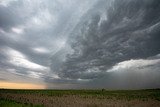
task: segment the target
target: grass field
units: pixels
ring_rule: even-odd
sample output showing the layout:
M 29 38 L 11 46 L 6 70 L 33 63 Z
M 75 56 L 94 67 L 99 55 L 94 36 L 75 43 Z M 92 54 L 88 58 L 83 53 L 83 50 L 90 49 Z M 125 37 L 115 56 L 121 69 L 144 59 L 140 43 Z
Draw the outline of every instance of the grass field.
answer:
M 160 107 L 160 89 L 137 90 L 88 90 L 11 90 L 1 89 L 0 92 L 0 107 L 49 107 L 152 107 Z
M 18 102 L 6 99 L 2 99 L 1 97 L 0 102 L 0 107 L 44 107 L 41 105 L 37 105 L 29 104 L 25 104 Z

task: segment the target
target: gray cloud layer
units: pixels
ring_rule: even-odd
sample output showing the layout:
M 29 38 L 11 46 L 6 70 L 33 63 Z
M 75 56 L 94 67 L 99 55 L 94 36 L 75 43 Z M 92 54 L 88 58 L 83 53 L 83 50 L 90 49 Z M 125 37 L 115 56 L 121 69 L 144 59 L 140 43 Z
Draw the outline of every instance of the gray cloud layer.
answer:
M 116 0 L 109 6 L 107 1 L 103 1 L 94 6 L 88 13 L 89 14 L 84 15 L 82 20 L 77 26 L 73 32 L 69 40 L 68 40 L 71 46 L 73 52 L 71 54 L 67 54 L 67 58 L 62 67 L 60 71 L 63 77 L 76 78 L 87 78 L 87 79 L 96 77 L 98 73 L 104 72 L 111 67 L 117 63 L 123 61 L 133 59 L 145 58 L 159 54 L 160 50 L 160 39 L 159 34 L 160 18 L 159 11 L 160 9 L 158 1 L 138 0 Z M 93 71 L 97 70 L 99 72 L 95 74 L 86 74 L 87 71 Z M 100 6 L 104 7 L 99 9 L 99 5 Z M 106 17 L 106 19 L 102 18 Z
M 111 88 L 154 88 L 159 87 L 160 68 L 159 67 L 160 63 L 159 59 L 160 49 L 160 5 L 160 1 L 156 0 L 80 0 L 82 1 L 76 0 L 31 0 L 33 1 L 26 0 L 20 1 L 22 0 L 1 0 L 0 5 L 0 70 L 6 71 L 20 75 L 27 75 L 34 78 L 40 79 L 49 84 L 55 83 L 58 84 L 63 84 L 59 87 L 64 88 L 100 88 L 104 87 Z M 68 83 L 68 87 L 64 85 Z M 48 86 L 48 88 L 52 88 L 52 86 Z M 18 55 L 13 55 L 14 52 Z M 137 62 L 140 66 L 136 65 Z
M 67 54 L 64 62 L 55 55 L 52 60 L 58 60 L 58 66 L 53 63 L 52 67 L 53 71 L 58 73 L 60 77 L 64 78 L 88 80 L 89 79 L 94 81 L 91 85 L 91 87 L 99 87 L 126 88 L 127 86 L 131 88 L 135 87 L 159 87 L 159 63 L 155 64 L 155 68 L 151 67 L 144 67 L 144 70 L 138 69 L 134 70 L 130 69 L 122 69 L 125 71 L 131 71 L 131 73 L 123 72 L 119 74 L 115 73 L 108 73 L 107 70 L 111 69 L 115 64 L 132 59 L 146 59 L 149 57 L 154 56 L 160 53 L 160 36 L 159 38 L 160 30 L 160 14 L 159 12 L 160 8 L 159 1 L 141 0 L 117 0 L 113 1 L 100 1 L 89 10 L 88 13 L 83 16 L 80 22 L 73 31 L 70 36 L 68 40 L 69 44 L 71 47 L 71 53 Z M 60 56 L 66 52 L 64 48 L 63 50 L 59 51 L 58 56 Z M 146 74 L 139 76 L 137 75 L 146 70 Z M 137 80 L 130 80 L 132 81 L 127 83 L 128 79 L 133 79 L 137 77 Z M 152 77 L 147 79 L 148 76 Z M 89 86 L 90 83 L 85 87 Z M 155 74 L 158 72 L 158 75 Z

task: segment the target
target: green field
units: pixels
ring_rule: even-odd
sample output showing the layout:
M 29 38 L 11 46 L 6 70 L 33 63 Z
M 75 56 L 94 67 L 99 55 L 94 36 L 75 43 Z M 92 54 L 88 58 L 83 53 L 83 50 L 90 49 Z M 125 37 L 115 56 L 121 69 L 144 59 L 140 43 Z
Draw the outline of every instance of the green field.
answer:
M 18 102 L 10 100 L 4 99 L 1 98 L 0 101 L 0 107 L 44 107 L 41 105 L 37 105 L 29 104 L 25 104 Z
M 116 107 L 123 106 L 125 107 L 132 106 L 133 102 L 143 106 L 148 107 L 151 105 L 153 105 L 156 107 L 160 106 L 160 89 L 156 89 L 136 90 L 104 90 L 106 89 L 98 90 L 13 90 L 1 89 L 0 92 L 0 107 L 39 107 L 43 106 L 48 107 L 59 107 L 63 106 L 64 107 L 68 107 L 73 106 L 71 107 L 77 106 L 81 104 L 82 107 L 100 107 L 98 106 L 105 107 L 110 106 L 112 105 Z M 116 101 L 116 106 L 115 104 Z

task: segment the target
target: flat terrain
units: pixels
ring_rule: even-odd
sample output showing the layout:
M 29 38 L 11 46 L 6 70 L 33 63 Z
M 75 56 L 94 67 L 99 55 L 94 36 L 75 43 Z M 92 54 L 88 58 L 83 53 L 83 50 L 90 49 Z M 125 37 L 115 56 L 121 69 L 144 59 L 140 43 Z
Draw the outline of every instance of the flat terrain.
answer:
M 1 89 L 0 92 L 0 107 L 160 107 L 160 89 L 137 90 L 103 90 L 54 90 L 11 90 Z

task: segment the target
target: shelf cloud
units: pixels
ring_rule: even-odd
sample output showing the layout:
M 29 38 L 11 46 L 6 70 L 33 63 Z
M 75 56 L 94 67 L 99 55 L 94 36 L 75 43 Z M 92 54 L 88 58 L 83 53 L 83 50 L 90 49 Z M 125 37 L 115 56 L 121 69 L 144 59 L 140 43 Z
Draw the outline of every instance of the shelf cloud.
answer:
M 0 3 L 0 74 L 0 81 L 10 81 L 10 79 L 16 76 L 20 77 L 14 81 L 22 81 L 27 82 L 35 79 L 37 84 L 42 82 L 46 88 L 114 88 L 118 89 L 149 88 L 156 88 L 160 87 L 159 81 L 160 73 L 160 29 L 160 1 L 156 0 L 64 0 L 1 0 Z M 7 77 L 5 71 L 12 75 Z M 28 78 L 26 81 L 23 77 Z

